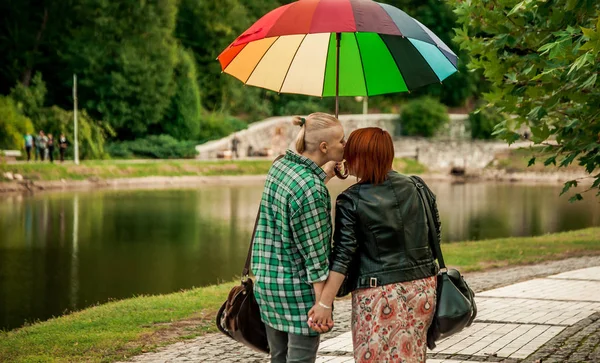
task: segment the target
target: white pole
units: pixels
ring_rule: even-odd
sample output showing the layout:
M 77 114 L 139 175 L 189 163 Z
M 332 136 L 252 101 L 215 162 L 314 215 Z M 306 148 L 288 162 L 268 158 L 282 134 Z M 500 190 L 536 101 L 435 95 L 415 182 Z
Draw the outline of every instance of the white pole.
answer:
M 363 114 L 368 114 L 368 96 L 365 96 L 363 99 Z
M 79 165 L 78 142 L 78 133 L 77 110 L 77 77 L 75 73 L 73 76 L 73 89 L 74 111 L 74 164 Z

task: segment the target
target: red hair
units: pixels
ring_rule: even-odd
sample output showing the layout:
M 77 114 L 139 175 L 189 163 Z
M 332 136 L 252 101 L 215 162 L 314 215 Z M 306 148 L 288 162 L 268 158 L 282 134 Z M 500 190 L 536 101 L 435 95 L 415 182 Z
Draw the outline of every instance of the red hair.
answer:
M 394 156 L 394 147 L 392 139 L 389 133 L 381 128 L 371 127 L 354 130 L 350 135 L 346 143 L 344 150 L 344 156 L 349 168 L 357 177 L 361 179 L 360 183 L 366 183 L 379 184 L 383 182 L 387 179 L 387 174 L 392 168 Z

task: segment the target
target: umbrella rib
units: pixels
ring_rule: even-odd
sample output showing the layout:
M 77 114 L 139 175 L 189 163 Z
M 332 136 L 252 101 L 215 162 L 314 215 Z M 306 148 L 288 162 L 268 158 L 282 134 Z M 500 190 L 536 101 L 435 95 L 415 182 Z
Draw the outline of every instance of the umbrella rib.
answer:
M 294 55 L 291 60 L 289 65 L 286 71 L 286 73 L 281 84 L 279 88 L 278 93 L 281 93 L 281 91 L 288 75 L 292 65 L 299 50 L 307 36 L 307 34 L 305 34 L 296 50 L 295 51 Z
M 243 83 L 246 84 L 251 77 L 254 72 L 265 56 L 273 46 L 281 37 L 279 35 L 276 40 L 271 43 L 268 48 L 263 54 L 258 62 L 257 62 L 247 78 Z
M 365 86 L 366 94 L 365 96 L 369 96 L 367 80 L 366 79 L 366 72 L 364 66 L 364 62 L 363 62 L 361 50 L 357 35 L 356 31 L 354 34 L 358 50 L 361 64 L 364 82 Z

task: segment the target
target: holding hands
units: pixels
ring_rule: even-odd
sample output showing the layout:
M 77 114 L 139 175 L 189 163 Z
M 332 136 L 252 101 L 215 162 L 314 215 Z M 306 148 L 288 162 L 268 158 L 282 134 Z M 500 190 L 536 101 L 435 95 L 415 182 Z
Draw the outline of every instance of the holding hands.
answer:
M 332 307 L 319 302 L 313 306 L 310 310 L 308 314 L 308 324 L 310 328 L 316 332 L 321 333 L 325 333 L 330 331 L 334 327 L 334 322 L 332 316 Z

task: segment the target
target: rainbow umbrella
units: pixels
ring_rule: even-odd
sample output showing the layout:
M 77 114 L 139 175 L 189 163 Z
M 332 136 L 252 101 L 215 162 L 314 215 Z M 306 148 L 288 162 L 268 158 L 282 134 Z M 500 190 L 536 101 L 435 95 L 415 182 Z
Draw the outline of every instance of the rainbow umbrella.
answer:
M 324 97 L 336 96 L 336 117 L 339 111 L 339 96 L 366 96 L 409 91 L 428 84 L 440 82 L 457 71 L 457 55 L 425 26 L 398 8 L 369 0 L 300 0 L 275 9 L 262 17 L 225 49 L 218 57 L 222 70 L 246 84 L 284 93 L 290 93 Z

